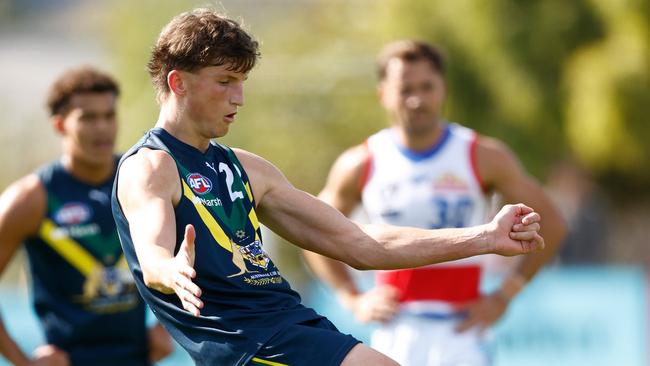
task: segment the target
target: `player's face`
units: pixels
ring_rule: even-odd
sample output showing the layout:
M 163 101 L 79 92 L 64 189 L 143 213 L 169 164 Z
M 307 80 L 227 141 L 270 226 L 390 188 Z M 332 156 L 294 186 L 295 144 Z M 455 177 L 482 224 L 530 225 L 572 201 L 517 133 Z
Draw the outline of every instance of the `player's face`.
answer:
M 117 132 L 116 109 L 116 96 L 111 92 L 104 92 L 100 93 L 83 93 L 72 95 L 70 102 L 70 111 L 62 118 L 57 129 L 63 135 L 65 151 L 73 156 L 74 158 L 92 165 L 112 164 L 114 147 Z
M 392 120 L 409 135 L 417 135 L 434 131 L 439 122 L 446 91 L 445 83 L 440 73 L 434 70 L 428 61 L 422 60 L 408 62 L 395 58 L 388 63 L 385 79 L 381 82 L 379 89 L 382 103 L 391 116 Z
M 235 121 L 235 117 L 239 107 L 243 106 L 244 100 L 243 89 L 247 74 L 228 70 L 228 65 L 204 67 L 193 73 L 184 72 L 184 81 L 187 87 L 185 102 L 186 112 L 199 135 L 205 138 L 212 138 L 221 137 L 227 134 L 230 125 Z

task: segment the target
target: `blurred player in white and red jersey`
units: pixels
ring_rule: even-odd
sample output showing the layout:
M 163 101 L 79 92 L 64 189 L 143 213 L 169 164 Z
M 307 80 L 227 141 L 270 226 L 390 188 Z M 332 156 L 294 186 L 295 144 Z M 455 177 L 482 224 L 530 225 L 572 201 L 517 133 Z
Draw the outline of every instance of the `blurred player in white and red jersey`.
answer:
M 542 233 L 548 245 L 545 250 L 524 257 L 495 292 L 483 295 L 479 290 L 483 257 L 475 257 L 448 263 L 412 269 L 376 272 L 376 288 L 364 293 L 360 292 L 345 264 L 310 252 L 305 252 L 306 259 L 316 275 L 334 288 L 343 304 L 362 322 L 381 322 L 381 326 L 372 336 L 372 346 L 405 366 L 490 365 L 491 358 L 484 339 L 484 331 L 502 316 L 511 300 L 556 252 L 565 232 L 565 225 L 558 212 L 536 181 L 525 172 L 512 152 L 501 141 L 479 135 L 466 127 L 444 120 L 441 114 L 446 92 L 443 57 L 435 47 L 424 42 L 406 40 L 387 44 L 378 60 L 379 96 L 391 119 L 392 126 L 370 136 L 364 144 L 351 148 L 339 156 L 319 197 L 348 216 L 361 203 L 371 222 L 425 228 L 467 227 L 487 222 L 490 195 L 497 192 L 505 202 L 522 202 L 536 208 L 544 220 Z

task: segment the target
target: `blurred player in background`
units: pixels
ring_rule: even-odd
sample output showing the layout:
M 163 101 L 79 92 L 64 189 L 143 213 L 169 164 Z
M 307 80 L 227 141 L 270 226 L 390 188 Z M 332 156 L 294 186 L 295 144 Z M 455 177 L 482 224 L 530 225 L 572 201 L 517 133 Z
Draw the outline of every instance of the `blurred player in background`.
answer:
M 0 197 L 0 274 L 18 249 L 23 244 L 29 260 L 34 306 L 44 332 L 47 344 L 36 349 L 32 357 L 26 356 L 11 338 L 0 320 L 0 353 L 15 365 L 69 365 L 144 366 L 163 358 L 173 350 L 171 339 L 159 323 L 149 330 L 145 324 L 145 305 L 138 294 L 122 253 L 110 206 L 110 195 L 118 158 L 113 153 L 117 130 L 116 105 L 119 89 L 112 77 L 91 67 L 81 67 L 65 71 L 51 87 L 47 101 L 52 126 L 62 139 L 62 154 L 60 159 L 12 183 Z
M 490 193 L 499 193 L 505 202 L 522 202 L 535 208 L 543 218 L 544 227 L 542 233 L 548 246 L 544 251 L 526 255 L 514 271 L 507 276 L 498 290 L 489 294 L 479 293 L 483 257 L 475 257 L 448 263 L 412 269 L 376 272 L 376 288 L 364 293 L 359 291 L 345 264 L 310 252 L 305 252 L 306 259 L 317 276 L 333 287 L 342 302 L 361 322 L 381 322 L 381 326 L 372 336 L 372 346 L 406 366 L 441 365 L 489 365 L 490 357 L 484 344 L 483 331 L 502 316 L 511 300 L 555 253 L 565 231 L 565 226 L 557 211 L 536 181 L 525 172 L 511 151 L 498 140 L 482 136 L 467 128 L 443 119 L 442 112 L 446 91 L 443 56 L 434 46 L 419 41 L 403 40 L 386 45 L 378 59 L 379 91 L 380 99 L 392 122 L 392 126 L 369 137 L 365 143 L 345 151 L 334 164 L 320 198 L 348 216 L 361 203 L 372 223 L 416 227 L 431 229 L 468 227 L 486 222 Z
M 240 366 L 245 365 L 392 365 L 396 363 L 380 353 L 339 332 L 333 324 L 310 308 L 305 307 L 264 250 L 260 222 L 296 245 L 345 261 L 359 268 L 402 268 L 422 265 L 489 252 L 512 255 L 533 251 L 543 247 L 543 239 L 539 235 L 539 215 L 524 205 L 507 205 L 489 225 L 464 229 L 425 230 L 383 226 L 358 226 L 318 199 L 294 187 L 275 166 L 257 155 L 210 141 L 226 135 L 244 101 L 244 84 L 259 55 L 258 44 L 238 23 L 210 9 L 198 9 L 176 16 L 164 27 L 153 49 L 148 68 L 157 92 L 160 109 L 157 124 L 121 159 L 113 195 L 113 210 L 125 254 L 139 290 L 156 315 L 179 343 L 187 350 L 198 365 Z

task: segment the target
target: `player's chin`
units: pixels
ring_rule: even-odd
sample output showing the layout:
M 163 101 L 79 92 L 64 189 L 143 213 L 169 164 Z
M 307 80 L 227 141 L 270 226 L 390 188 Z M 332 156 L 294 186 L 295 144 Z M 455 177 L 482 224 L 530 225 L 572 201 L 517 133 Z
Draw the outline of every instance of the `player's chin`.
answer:
M 97 166 L 101 166 L 111 164 L 113 163 L 114 155 L 113 150 L 97 149 L 93 149 L 92 151 L 88 151 L 83 154 L 83 161 L 90 165 Z
M 227 124 L 222 124 L 224 125 L 220 126 L 213 131 L 212 135 L 213 137 L 211 138 L 218 138 L 223 137 L 228 134 L 229 130 L 229 125 Z

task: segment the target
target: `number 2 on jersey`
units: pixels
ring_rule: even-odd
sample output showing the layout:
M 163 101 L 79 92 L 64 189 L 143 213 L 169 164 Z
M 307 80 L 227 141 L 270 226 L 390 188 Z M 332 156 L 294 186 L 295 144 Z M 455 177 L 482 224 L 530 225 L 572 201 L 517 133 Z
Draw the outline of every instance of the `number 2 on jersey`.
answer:
M 243 199 L 244 197 L 242 191 L 233 191 L 234 176 L 231 169 L 226 163 L 220 162 L 218 168 L 219 172 L 225 173 L 226 177 L 226 182 L 229 194 L 232 202 L 233 202 L 237 199 Z

